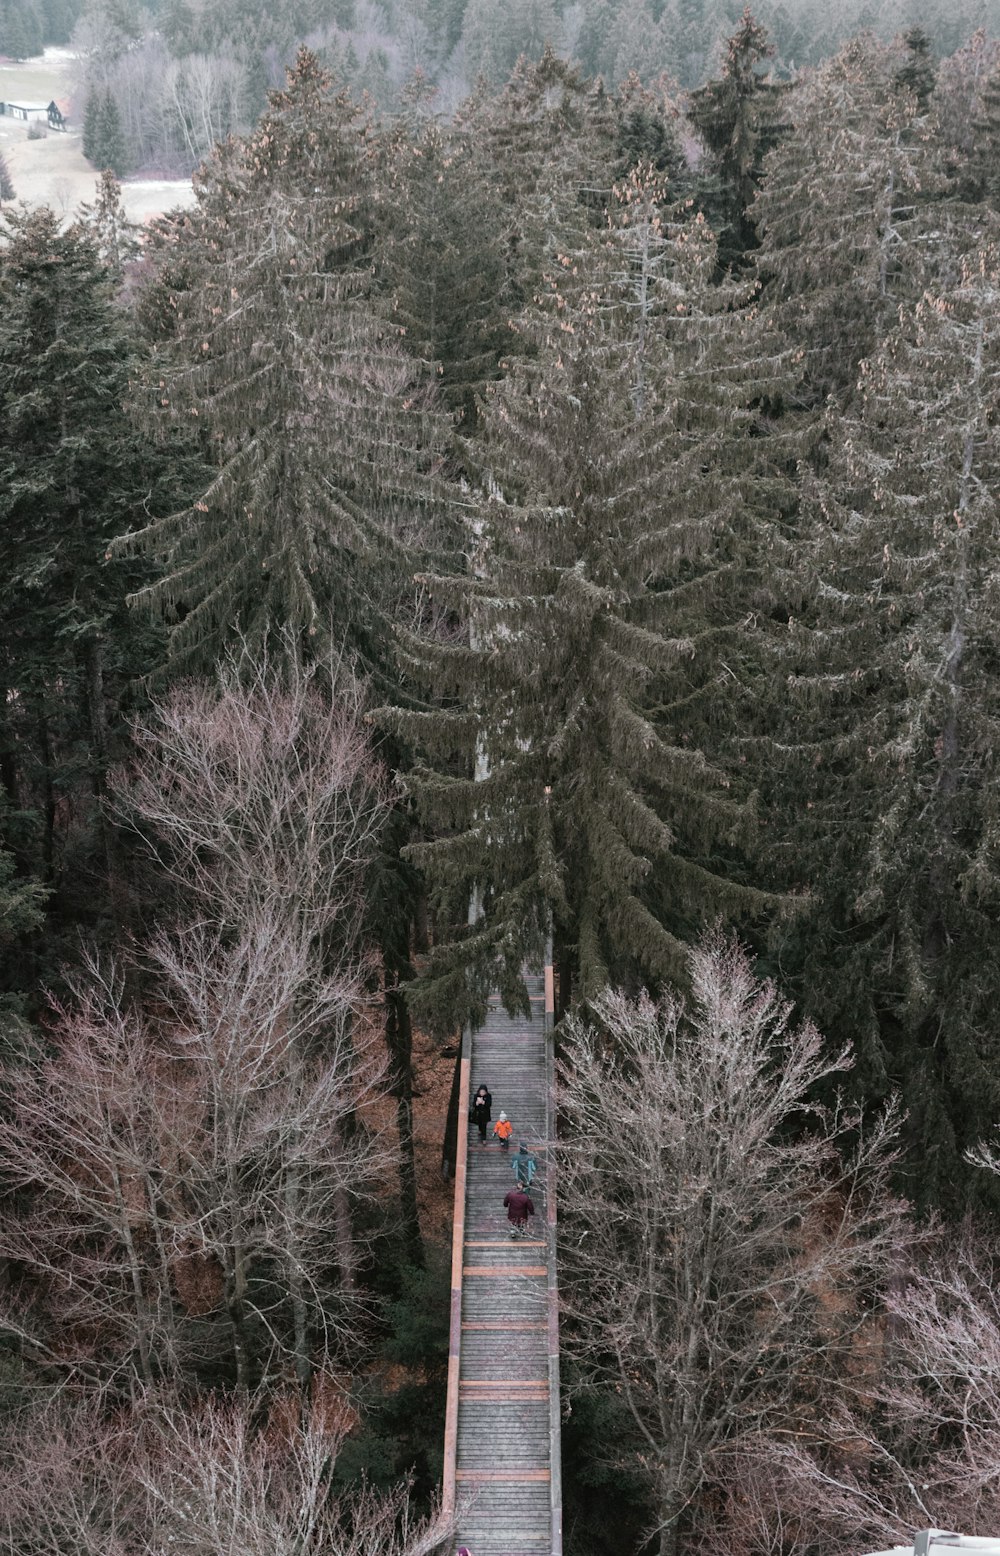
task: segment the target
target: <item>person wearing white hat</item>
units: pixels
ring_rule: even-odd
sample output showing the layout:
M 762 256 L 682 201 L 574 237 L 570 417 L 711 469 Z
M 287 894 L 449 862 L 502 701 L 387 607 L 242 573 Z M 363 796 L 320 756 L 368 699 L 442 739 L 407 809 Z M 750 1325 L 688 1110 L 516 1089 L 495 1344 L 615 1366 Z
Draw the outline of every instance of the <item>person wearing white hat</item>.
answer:
M 497 1121 L 494 1125 L 493 1132 L 498 1140 L 502 1150 L 507 1152 L 513 1131 L 512 1126 L 505 1112 L 501 1111 Z

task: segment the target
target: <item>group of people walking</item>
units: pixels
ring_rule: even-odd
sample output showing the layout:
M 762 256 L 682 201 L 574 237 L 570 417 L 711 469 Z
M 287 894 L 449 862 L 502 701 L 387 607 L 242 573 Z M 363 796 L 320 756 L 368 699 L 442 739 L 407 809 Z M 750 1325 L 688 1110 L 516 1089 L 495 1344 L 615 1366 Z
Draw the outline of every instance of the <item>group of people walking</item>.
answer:
M 518 1150 L 513 1160 L 515 1187 L 505 1195 L 503 1203 L 510 1226 L 511 1239 L 526 1236 L 529 1217 L 535 1214 L 535 1207 L 528 1190 L 537 1167 L 536 1160 L 525 1141 L 520 1141 Z M 492 1095 L 484 1084 L 476 1090 L 470 1109 L 469 1119 L 478 1129 L 481 1146 L 487 1144 L 487 1127 L 491 1121 Z M 492 1129 L 502 1151 L 508 1151 L 513 1130 L 512 1125 L 505 1112 L 501 1111 Z

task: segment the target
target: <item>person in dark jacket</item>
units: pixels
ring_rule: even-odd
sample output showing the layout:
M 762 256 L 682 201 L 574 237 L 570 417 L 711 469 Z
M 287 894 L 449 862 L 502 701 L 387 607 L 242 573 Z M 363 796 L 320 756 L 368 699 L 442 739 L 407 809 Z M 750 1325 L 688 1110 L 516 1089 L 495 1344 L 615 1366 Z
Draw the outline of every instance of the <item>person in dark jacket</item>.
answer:
M 481 1144 L 485 1146 L 487 1137 L 487 1126 L 491 1117 L 492 1096 L 485 1085 L 480 1085 L 474 1097 L 470 1113 L 470 1119 L 478 1128 Z
M 536 1214 L 533 1202 L 524 1189 L 517 1185 L 513 1190 L 509 1191 L 505 1197 L 503 1203 L 508 1213 L 508 1219 L 511 1224 L 510 1238 L 525 1237 L 529 1216 Z

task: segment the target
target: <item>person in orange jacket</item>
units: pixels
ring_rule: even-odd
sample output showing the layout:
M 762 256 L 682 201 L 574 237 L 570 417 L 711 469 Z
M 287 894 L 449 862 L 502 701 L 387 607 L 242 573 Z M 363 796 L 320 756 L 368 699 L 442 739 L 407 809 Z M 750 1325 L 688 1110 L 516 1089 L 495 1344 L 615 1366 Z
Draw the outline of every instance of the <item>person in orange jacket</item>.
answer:
M 497 1138 L 502 1150 L 507 1151 L 513 1130 L 505 1112 L 501 1111 L 493 1129 L 493 1133 Z

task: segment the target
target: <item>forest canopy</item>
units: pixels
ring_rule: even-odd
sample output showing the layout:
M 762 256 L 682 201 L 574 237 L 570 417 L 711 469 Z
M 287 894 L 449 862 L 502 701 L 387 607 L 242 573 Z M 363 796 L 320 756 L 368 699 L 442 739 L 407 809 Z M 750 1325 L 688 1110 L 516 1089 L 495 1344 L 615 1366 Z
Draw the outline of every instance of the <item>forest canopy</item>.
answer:
M 1000 933 L 999 717 L 1000 37 L 954 7 L 944 28 L 902 8 L 833 18 L 819 7 L 727 11 L 704 4 L 317 7 L 171 3 L 143 13 L 105 1 L 70 19 L 36 8 L 43 42 L 72 26 L 95 156 L 116 144 L 126 165 L 194 169 L 194 203 L 134 230 L 112 165 L 76 216 L 5 206 L 0 244 L 0 513 L 10 561 L 0 581 L 0 1291 L 0 1501 L 17 1553 L 159 1549 L 190 1529 L 191 1550 L 255 1552 L 310 1518 L 332 1548 L 427 1556 L 450 1537 L 435 1521 L 449 1312 L 445 1253 L 426 1211 L 441 1165 L 413 1122 L 426 1074 L 494 996 L 526 1012 L 525 972 L 551 947 L 559 1023 L 572 1556 L 617 1556 L 622 1529 L 637 1552 L 848 1556 L 926 1524 L 996 1525 L 1000 1374 L 997 1312 Z

